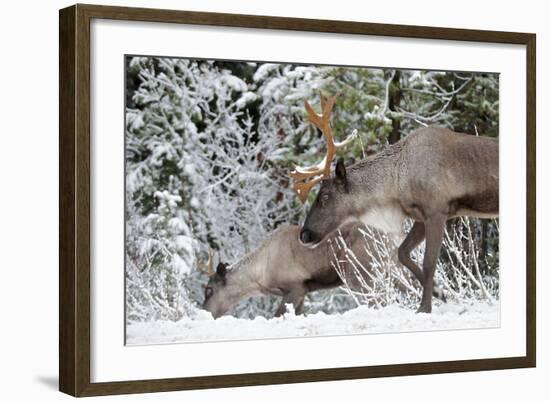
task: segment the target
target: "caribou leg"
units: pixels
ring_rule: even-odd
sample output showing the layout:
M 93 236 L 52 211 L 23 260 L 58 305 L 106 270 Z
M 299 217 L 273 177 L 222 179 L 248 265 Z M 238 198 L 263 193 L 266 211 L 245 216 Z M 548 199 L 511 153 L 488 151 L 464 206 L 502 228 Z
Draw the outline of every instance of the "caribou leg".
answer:
M 305 294 L 300 297 L 296 298 L 293 303 L 294 308 L 295 312 L 296 315 L 300 315 L 304 313 L 304 306 Z
M 423 272 L 411 258 L 410 255 L 413 250 L 425 239 L 425 230 L 424 223 L 416 221 L 406 237 L 398 248 L 398 258 L 401 263 L 410 270 L 423 287 L 424 285 L 424 276 Z M 438 287 L 434 285 L 433 291 L 433 295 L 444 302 L 446 302 L 446 298 L 442 290 Z
M 281 303 L 275 313 L 274 317 L 279 317 L 283 315 L 286 311 L 286 297 L 283 297 L 283 299 Z
M 426 246 L 423 263 L 424 285 L 421 304 L 417 312 L 431 313 L 432 307 L 432 295 L 434 288 L 434 277 L 435 269 L 442 243 L 445 229 L 446 216 L 439 214 L 430 217 L 424 222 L 425 226 Z
M 296 315 L 303 314 L 304 300 L 307 290 L 302 286 L 291 289 L 288 293 L 286 293 L 283 297 L 282 301 L 277 310 L 274 317 L 279 317 L 283 315 L 287 310 L 286 305 L 290 303 L 294 306 L 294 311 Z
M 424 223 L 416 221 L 413 225 L 408 234 L 401 244 L 398 249 L 398 258 L 401 263 L 408 268 L 423 286 L 424 281 L 424 276 L 422 271 L 411 258 L 410 253 L 425 239 L 425 232 Z

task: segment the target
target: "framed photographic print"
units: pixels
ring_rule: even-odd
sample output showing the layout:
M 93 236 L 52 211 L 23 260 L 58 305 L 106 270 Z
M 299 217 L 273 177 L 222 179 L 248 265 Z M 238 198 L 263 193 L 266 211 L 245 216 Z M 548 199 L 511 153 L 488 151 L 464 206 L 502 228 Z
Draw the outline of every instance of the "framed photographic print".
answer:
M 60 11 L 60 391 L 76 396 L 131 393 L 530 367 L 536 362 L 535 265 L 535 34 L 85 5 L 76 5 Z

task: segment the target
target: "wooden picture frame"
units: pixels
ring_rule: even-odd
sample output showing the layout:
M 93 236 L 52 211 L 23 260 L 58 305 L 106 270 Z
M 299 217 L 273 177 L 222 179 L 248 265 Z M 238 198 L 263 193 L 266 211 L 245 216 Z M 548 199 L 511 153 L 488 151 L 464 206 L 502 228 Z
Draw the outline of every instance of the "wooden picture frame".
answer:
M 536 113 L 535 60 L 536 38 L 534 34 L 353 22 L 195 12 L 86 5 L 76 5 L 60 10 L 59 16 L 60 38 L 60 67 L 59 71 L 60 91 L 59 116 L 60 125 L 59 204 L 59 281 L 59 391 L 75 396 L 86 396 L 274 384 L 398 376 L 534 367 L 536 362 L 536 281 L 535 262 L 536 240 L 536 174 L 535 129 Z M 90 23 L 93 19 L 101 19 L 248 28 L 385 36 L 404 38 L 483 42 L 523 45 L 526 49 L 527 100 L 526 139 L 527 152 L 526 279 L 526 356 L 513 357 L 358 367 L 352 367 L 207 376 L 109 382 L 91 382 L 90 375 L 91 354 L 90 311 L 90 207 Z

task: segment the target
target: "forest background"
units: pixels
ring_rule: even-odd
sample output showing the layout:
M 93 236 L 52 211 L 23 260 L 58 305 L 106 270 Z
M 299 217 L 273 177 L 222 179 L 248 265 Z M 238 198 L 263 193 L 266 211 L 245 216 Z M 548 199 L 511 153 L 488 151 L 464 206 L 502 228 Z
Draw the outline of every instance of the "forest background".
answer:
M 486 73 L 404 70 L 339 66 L 327 66 L 144 57 L 126 57 L 126 323 L 162 320 L 176 321 L 184 317 L 194 317 L 203 299 L 203 286 L 207 278 L 197 266 L 206 259 L 208 248 L 215 249 L 223 262 L 233 263 L 258 246 L 281 224 L 296 224 L 303 220 L 306 210 L 290 187 L 288 173 L 297 165 L 313 165 L 323 157 L 325 149 L 322 136 L 307 120 L 303 102 L 308 101 L 317 109 L 321 94 L 339 94 L 332 116 L 333 130 L 338 141 L 356 129 L 359 137 L 337 155 L 349 164 L 376 153 L 423 125 L 437 125 L 473 135 L 498 137 L 499 105 L 499 74 Z M 455 299 L 499 298 L 498 220 L 459 219 L 450 223 L 436 278 Z M 393 279 L 405 280 L 411 289 L 405 295 L 385 286 L 377 287 L 376 304 L 382 306 L 397 302 L 406 306 L 415 303 L 419 293 L 417 284 L 405 272 L 387 269 L 395 264 L 391 247 L 380 250 L 385 258 L 379 267 L 380 281 L 390 283 L 387 274 L 398 274 Z M 343 288 L 307 295 L 306 312 L 340 313 L 373 298 L 371 293 L 358 298 Z M 276 297 L 258 297 L 242 301 L 231 313 L 236 317 L 271 316 L 277 303 Z

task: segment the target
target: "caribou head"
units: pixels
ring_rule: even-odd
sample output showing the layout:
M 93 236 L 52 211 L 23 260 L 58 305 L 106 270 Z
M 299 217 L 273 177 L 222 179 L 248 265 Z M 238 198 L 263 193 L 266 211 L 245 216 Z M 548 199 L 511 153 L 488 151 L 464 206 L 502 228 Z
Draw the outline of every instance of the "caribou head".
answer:
M 209 250 L 207 263 L 199 266 L 202 271 L 207 274 L 209 279 L 204 289 L 204 298 L 203 309 L 209 311 L 216 318 L 224 314 L 228 310 L 231 305 L 224 306 L 226 305 L 223 299 L 223 289 L 227 283 L 226 277 L 228 264 L 219 262 L 215 271 L 212 268 L 212 251 Z
M 320 243 L 326 235 L 345 223 L 345 219 L 336 218 L 341 208 L 343 213 L 346 206 L 346 195 L 348 191 L 348 182 L 346 176 L 346 170 L 342 161 L 338 161 L 336 168 L 335 177 L 331 178 L 330 169 L 336 150 L 341 149 L 352 141 L 358 132 L 354 131 L 342 142 L 335 143 L 330 123 L 330 114 L 334 106 L 337 96 L 327 97 L 321 96 L 321 115 L 317 114 L 308 102 L 304 101 L 305 108 L 310 122 L 321 131 L 327 143 L 327 149 L 326 154 L 322 161 L 316 165 L 308 167 L 297 167 L 290 173 L 293 183 L 293 189 L 304 204 L 312 187 L 321 181 L 321 188 L 300 233 L 301 244 L 314 246 Z
M 355 217 L 351 211 L 359 208 L 354 203 L 354 198 L 349 196 L 349 184 L 347 177 L 346 169 L 342 161 L 338 161 L 336 167 L 334 176 L 322 180 L 320 188 L 316 198 L 312 204 L 306 219 L 301 229 L 299 239 L 302 244 L 311 247 L 317 246 L 329 234 L 348 222 L 361 219 Z

